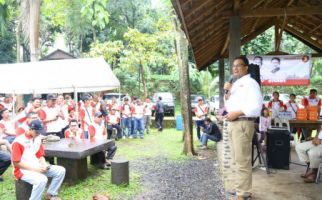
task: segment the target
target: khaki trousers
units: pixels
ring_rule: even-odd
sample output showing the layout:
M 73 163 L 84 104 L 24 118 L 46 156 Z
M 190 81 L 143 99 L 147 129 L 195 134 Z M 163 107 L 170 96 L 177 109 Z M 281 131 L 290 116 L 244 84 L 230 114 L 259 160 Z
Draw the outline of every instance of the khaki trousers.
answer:
M 254 132 L 254 121 L 234 121 L 228 123 L 228 132 L 230 139 L 232 147 L 231 149 L 232 161 L 235 167 L 236 173 L 235 183 L 235 187 L 237 195 L 247 197 L 251 195 L 252 185 L 252 171 L 251 160 L 252 140 Z
M 308 142 L 298 143 L 295 148 L 301 162 L 310 162 L 310 168 L 318 168 L 318 167 L 320 163 L 320 156 L 322 156 L 322 145 L 318 145 L 318 146 L 312 144 L 312 141 L 306 141 Z

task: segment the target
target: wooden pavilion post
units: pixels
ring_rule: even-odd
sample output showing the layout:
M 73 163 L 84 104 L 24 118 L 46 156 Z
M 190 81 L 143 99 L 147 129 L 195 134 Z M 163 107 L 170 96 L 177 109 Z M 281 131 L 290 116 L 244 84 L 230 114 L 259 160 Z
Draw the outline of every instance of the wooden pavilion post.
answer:
M 240 25 L 240 17 L 238 16 L 234 16 L 230 17 L 229 36 L 229 62 L 231 67 L 234 59 L 234 58 L 240 55 L 241 44 L 241 40 Z M 230 71 L 232 70 L 230 67 Z
M 219 69 L 219 96 L 220 102 L 219 106 L 220 108 L 224 107 L 224 98 L 223 100 L 224 94 L 224 90 L 223 90 L 225 78 L 225 73 L 224 58 L 220 58 L 222 59 L 219 59 L 219 67 L 218 65 Z

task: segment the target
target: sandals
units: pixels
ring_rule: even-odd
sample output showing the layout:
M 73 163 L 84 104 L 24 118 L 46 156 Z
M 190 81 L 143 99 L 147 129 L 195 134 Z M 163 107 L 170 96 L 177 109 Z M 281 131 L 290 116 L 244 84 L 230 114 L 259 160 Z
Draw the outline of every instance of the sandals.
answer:
M 56 195 L 54 195 L 46 194 L 45 199 L 48 200 L 63 200 L 61 198 Z

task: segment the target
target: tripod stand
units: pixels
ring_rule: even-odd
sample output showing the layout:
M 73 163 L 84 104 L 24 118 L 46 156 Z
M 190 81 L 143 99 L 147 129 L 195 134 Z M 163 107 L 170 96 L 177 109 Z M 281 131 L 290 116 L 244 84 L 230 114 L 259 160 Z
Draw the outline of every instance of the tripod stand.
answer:
M 264 156 L 262 148 L 260 143 L 259 142 L 257 133 L 255 132 L 253 137 L 252 144 L 252 165 L 253 167 L 255 163 L 257 159 L 258 159 L 258 160 L 261 166 L 263 162 L 265 169 L 266 167 L 266 173 L 269 174 L 270 174 L 269 168 L 268 168 L 265 156 Z M 254 149 L 256 148 L 257 155 L 255 157 L 254 153 Z

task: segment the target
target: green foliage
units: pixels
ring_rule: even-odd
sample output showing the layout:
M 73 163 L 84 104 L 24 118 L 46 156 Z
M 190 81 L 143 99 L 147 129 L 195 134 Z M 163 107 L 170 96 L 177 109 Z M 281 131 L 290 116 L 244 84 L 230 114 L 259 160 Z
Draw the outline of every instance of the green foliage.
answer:
M 86 0 L 85 2 L 84 0 L 84 5 L 81 10 L 82 15 L 90 21 L 92 21 L 92 26 L 95 27 L 99 27 L 101 30 L 105 28 L 108 23 L 109 19 L 109 15 L 106 9 L 107 1 L 108 0 Z
M 90 51 L 87 56 L 90 57 L 98 57 L 103 56 L 106 61 L 106 62 L 110 64 L 112 69 L 116 66 L 119 61 L 119 59 L 123 50 L 124 50 L 124 46 L 122 41 L 109 41 L 102 43 L 101 43 L 97 41 L 91 45 L 91 47 Z

